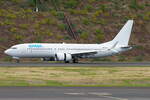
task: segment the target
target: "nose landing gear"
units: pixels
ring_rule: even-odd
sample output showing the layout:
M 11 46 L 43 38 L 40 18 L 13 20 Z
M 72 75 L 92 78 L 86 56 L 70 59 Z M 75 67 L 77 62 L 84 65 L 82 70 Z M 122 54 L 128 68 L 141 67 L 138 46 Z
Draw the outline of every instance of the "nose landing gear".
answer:
M 12 58 L 16 60 L 16 63 L 20 63 L 20 58 L 18 57 L 14 57 Z

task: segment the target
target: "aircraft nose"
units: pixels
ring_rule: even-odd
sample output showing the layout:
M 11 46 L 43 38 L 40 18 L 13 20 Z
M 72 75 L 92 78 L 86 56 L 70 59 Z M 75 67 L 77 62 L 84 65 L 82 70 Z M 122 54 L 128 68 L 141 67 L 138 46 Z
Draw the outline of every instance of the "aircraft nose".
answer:
M 8 55 L 10 54 L 9 51 L 11 50 L 8 49 L 3 52 Z
M 8 50 L 5 50 L 4 53 L 7 54 Z

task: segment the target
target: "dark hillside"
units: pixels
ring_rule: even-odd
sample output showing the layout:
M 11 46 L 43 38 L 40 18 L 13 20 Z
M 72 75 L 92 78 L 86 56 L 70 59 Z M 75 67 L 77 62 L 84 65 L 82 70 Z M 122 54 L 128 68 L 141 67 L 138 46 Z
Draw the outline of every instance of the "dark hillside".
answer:
M 34 12 L 34 5 L 33 0 L 0 0 L 0 46 L 1 44 L 0 53 L 0 60 L 9 60 L 11 59 L 2 53 L 7 48 L 15 44 L 33 42 L 55 42 L 78 43 L 100 43 L 108 41 L 114 38 L 114 37 L 125 23 L 129 19 L 134 19 L 135 23 L 130 43 L 132 45 L 136 45 L 135 49 L 121 55 L 104 59 L 102 60 L 125 61 L 150 61 L 150 0 L 40 0 L 39 7 L 39 12 Z M 72 23 L 73 28 L 79 36 L 79 40 L 75 40 L 69 36 L 66 30 L 68 26 L 64 24 L 62 20 L 65 14 Z

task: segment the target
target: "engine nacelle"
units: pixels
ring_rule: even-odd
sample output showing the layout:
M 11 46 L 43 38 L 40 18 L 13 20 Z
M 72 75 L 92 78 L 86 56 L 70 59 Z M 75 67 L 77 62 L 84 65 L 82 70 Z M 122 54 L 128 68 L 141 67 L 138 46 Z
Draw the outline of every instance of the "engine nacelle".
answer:
M 53 57 L 49 57 L 51 58 L 42 58 L 43 61 L 55 61 L 55 58 Z
M 63 53 L 58 53 L 54 56 L 56 56 L 57 61 L 71 61 L 72 59 L 72 58 L 71 54 Z

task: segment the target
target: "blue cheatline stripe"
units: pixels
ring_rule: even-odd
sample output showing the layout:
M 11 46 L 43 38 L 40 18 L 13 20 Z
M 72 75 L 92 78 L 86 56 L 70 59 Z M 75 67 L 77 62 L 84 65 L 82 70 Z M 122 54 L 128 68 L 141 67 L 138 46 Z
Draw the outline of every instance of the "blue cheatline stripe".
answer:
M 37 48 L 44 47 L 42 45 L 34 44 L 32 45 L 28 45 L 28 47 L 33 48 Z

